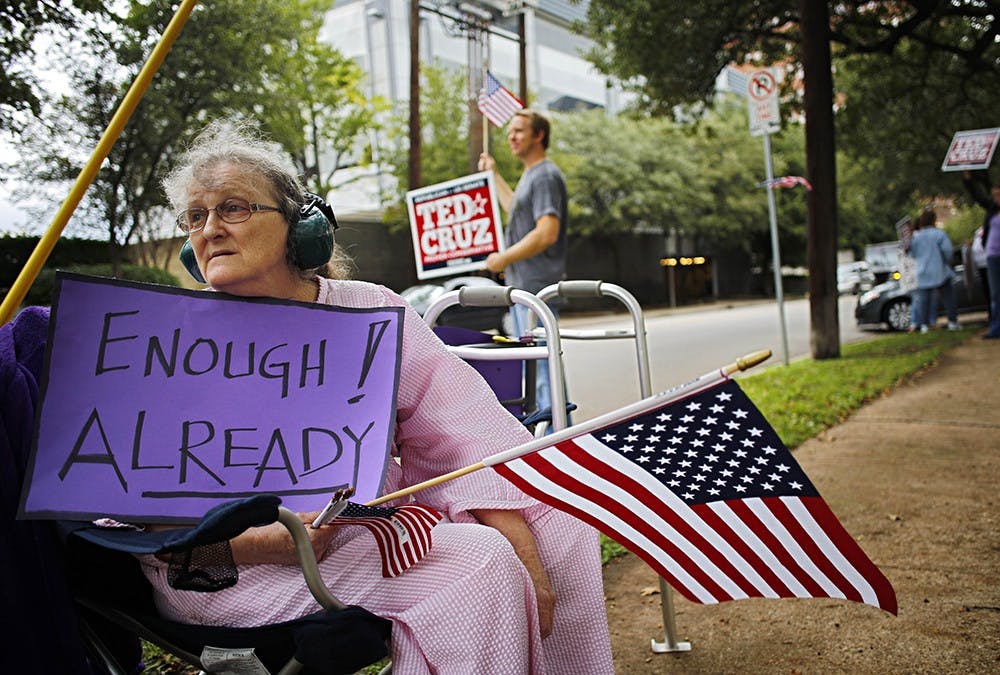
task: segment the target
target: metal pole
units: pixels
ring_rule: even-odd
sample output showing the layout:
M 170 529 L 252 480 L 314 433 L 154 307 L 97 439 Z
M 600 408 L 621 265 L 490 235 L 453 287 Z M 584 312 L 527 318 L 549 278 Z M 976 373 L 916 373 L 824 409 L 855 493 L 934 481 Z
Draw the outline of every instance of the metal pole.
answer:
M 482 35 L 483 43 L 483 52 L 481 82 L 481 87 L 485 89 L 487 80 L 487 75 L 490 57 L 490 48 L 489 35 L 488 31 L 483 31 Z M 482 150 L 485 154 L 490 152 L 489 135 L 489 122 L 483 114 L 482 117 Z
M 774 273 L 774 278 L 776 301 L 778 305 L 783 359 L 785 365 L 789 365 L 789 355 L 787 329 L 783 295 L 783 285 L 782 281 L 780 251 L 776 218 L 776 208 L 774 195 L 772 158 L 770 138 L 770 133 L 763 134 L 766 171 L 768 204 Z

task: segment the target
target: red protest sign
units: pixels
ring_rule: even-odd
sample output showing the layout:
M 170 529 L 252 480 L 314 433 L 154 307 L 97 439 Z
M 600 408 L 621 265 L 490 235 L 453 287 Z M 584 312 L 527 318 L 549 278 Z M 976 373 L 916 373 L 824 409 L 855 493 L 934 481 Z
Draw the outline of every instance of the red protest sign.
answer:
M 955 133 L 941 168 L 944 172 L 968 170 L 988 169 L 1000 137 L 1000 128 L 960 131 Z
M 502 226 L 491 172 L 483 172 L 406 192 L 406 198 L 418 278 L 423 279 L 485 269 L 485 259 L 491 253 L 503 250 Z

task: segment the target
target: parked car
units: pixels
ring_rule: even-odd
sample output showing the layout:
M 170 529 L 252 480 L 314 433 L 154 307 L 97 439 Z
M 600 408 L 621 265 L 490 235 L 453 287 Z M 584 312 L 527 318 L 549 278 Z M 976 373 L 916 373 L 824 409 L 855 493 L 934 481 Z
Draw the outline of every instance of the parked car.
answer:
M 875 287 L 876 279 L 867 260 L 838 264 L 837 271 L 838 293 L 843 294 L 851 293 L 855 295 Z
M 456 305 L 445 309 L 438 318 L 437 324 L 462 327 L 482 331 L 496 330 L 501 334 L 509 334 L 507 317 L 508 307 L 461 307 Z M 447 279 L 439 283 L 424 283 L 406 288 L 400 294 L 422 317 L 429 306 L 442 295 L 447 292 L 469 286 L 500 286 L 489 277 L 473 276 L 461 276 Z
M 909 290 L 905 290 L 901 287 L 898 279 L 891 279 L 860 295 L 855 310 L 855 316 L 859 327 L 863 329 L 887 327 L 891 330 L 902 331 L 909 329 L 911 318 L 911 295 Z M 962 264 L 954 267 L 952 283 L 955 293 L 957 309 L 960 314 L 978 311 L 986 311 L 988 301 L 978 280 L 972 288 L 966 288 Z M 944 308 L 939 298 L 938 303 L 938 316 L 944 315 Z

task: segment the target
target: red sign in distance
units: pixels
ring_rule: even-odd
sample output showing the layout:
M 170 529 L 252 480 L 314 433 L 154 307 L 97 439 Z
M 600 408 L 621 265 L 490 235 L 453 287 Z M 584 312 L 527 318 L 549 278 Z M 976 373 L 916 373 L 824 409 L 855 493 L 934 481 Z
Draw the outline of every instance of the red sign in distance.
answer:
M 485 260 L 489 254 L 503 250 L 502 226 L 491 172 L 483 172 L 407 192 L 406 197 L 418 278 L 423 279 L 485 269 Z

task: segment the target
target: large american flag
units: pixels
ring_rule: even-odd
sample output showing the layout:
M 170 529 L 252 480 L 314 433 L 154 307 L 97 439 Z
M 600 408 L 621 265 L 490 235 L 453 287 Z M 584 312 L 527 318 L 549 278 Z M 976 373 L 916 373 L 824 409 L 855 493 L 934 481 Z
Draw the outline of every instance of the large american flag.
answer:
M 501 127 L 507 123 L 516 112 L 524 108 L 524 104 L 508 89 L 487 70 L 485 85 L 480 92 L 478 103 L 479 111 L 495 126 Z
M 359 525 L 365 527 L 375 538 L 381 559 L 383 577 L 396 577 L 425 556 L 432 543 L 431 530 L 442 518 L 441 514 L 433 508 L 418 504 L 409 504 L 396 508 L 371 506 L 349 503 L 335 519 L 330 521 L 331 525 Z
M 897 604 L 891 584 L 844 529 L 767 421 L 735 382 L 727 378 L 684 397 L 628 419 L 496 465 L 494 469 L 532 496 L 585 520 L 638 555 L 690 601 L 707 604 L 751 597 L 832 597 L 867 603 L 896 614 Z

